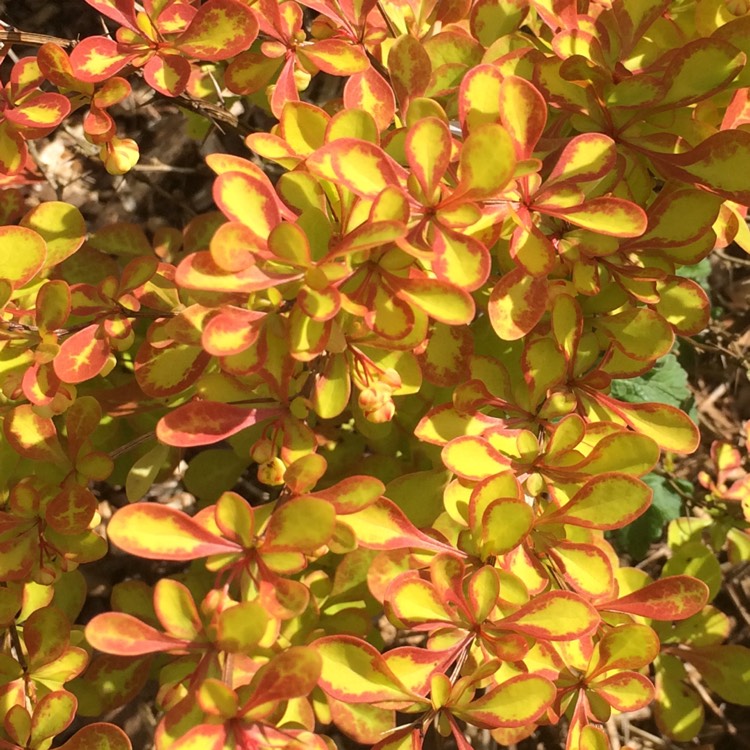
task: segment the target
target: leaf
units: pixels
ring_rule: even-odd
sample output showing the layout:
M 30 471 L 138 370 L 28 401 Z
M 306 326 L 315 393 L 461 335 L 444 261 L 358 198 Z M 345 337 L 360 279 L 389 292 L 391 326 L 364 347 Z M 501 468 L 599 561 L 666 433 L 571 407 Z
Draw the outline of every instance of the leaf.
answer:
M 169 453 L 169 446 L 158 444 L 134 462 L 127 475 L 125 485 L 127 500 L 132 503 L 142 499 L 150 489 L 156 476 L 163 467 Z
M 537 278 L 528 273 L 525 269 L 516 268 L 503 276 L 494 287 L 489 298 L 488 307 L 489 319 L 494 330 L 500 338 L 511 341 L 519 339 L 532 331 L 546 311 L 548 302 L 548 284 L 546 278 Z
M 371 65 L 364 71 L 350 76 L 344 88 L 344 104 L 347 109 L 360 109 L 370 113 L 373 117 L 380 132 L 391 126 L 395 112 L 395 100 L 393 90 L 386 80 Z
M 74 719 L 77 707 L 77 699 L 70 693 L 63 690 L 50 693 L 41 698 L 35 707 L 31 724 L 31 745 L 35 746 L 48 739 L 62 733 Z
M 87 641 L 95 648 L 106 653 L 118 655 L 137 656 L 165 651 L 185 652 L 185 640 L 161 632 L 130 615 L 122 613 L 108 612 L 94 617 L 87 625 L 85 631 Z
M 666 404 L 683 409 L 690 405 L 692 394 L 688 386 L 687 374 L 674 354 L 668 354 L 656 362 L 649 371 L 638 377 L 627 379 L 614 379 L 611 384 L 611 395 L 620 400 L 633 403 L 654 402 Z
M 413 697 L 400 683 L 398 679 L 387 665 L 386 661 L 374 647 L 356 638 L 349 636 L 328 636 L 314 641 L 310 646 L 321 656 L 322 668 L 319 684 L 324 691 L 339 700 L 354 703 L 370 703 L 408 700 Z
M 618 546 L 622 548 L 636 560 L 642 560 L 646 555 L 651 544 L 661 539 L 668 523 L 681 516 L 683 500 L 677 490 L 669 479 L 656 474 L 649 474 L 642 479 L 653 491 L 652 503 L 645 513 L 623 528 L 617 530 L 614 538 Z M 674 482 L 683 492 L 692 493 L 693 485 L 685 480 L 675 479 Z
M 33 278 L 36 274 L 45 264 L 47 252 L 46 244 L 42 236 L 30 228 L 11 226 L 1 226 L 0 231 L 0 268 L 2 268 L 2 278 L 7 280 L 16 288 L 24 285 Z
M 219 442 L 255 424 L 279 415 L 282 411 L 277 408 L 253 409 L 216 402 L 202 401 L 194 401 L 177 408 L 162 418 L 157 425 L 156 434 L 158 439 L 165 444 L 183 448 L 207 445 Z
M 171 43 L 183 53 L 202 60 L 219 61 L 233 57 L 248 49 L 258 35 L 258 23 L 254 15 L 243 3 L 232 0 L 209 0 L 199 7 L 188 28 Z
M 113 724 L 101 723 L 94 723 L 86 726 L 79 730 L 73 737 L 58 748 L 58 750 L 132 750 L 131 743 L 124 731 Z
M 598 606 L 603 609 L 633 614 L 653 619 L 666 621 L 686 619 L 700 611 L 708 601 L 709 589 L 705 583 L 689 576 L 679 575 L 661 579 L 616 600 Z
M 750 649 L 740 645 L 722 645 L 718 646 L 694 647 L 680 654 L 698 669 L 701 677 L 711 690 L 718 694 L 721 698 L 732 703 L 744 706 L 750 706 L 750 695 L 747 690 L 747 686 L 750 680 Z
M 242 551 L 240 546 L 211 533 L 186 514 L 169 506 L 147 503 L 126 506 L 118 510 L 108 525 L 109 540 L 126 552 L 149 559 L 180 560 L 185 561 L 217 554 L 237 553 Z
M 552 591 L 537 596 L 514 613 L 506 617 L 498 623 L 503 629 L 511 629 L 535 638 L 564 641 L 587 635 L 596 629 L 600 621 L 599 616 L 594 608 L 578 595 L 567 591 Z
M 17 453 L 23 457 L 38 461 L 53 463 L 65 462 L 65 456 L 59 442 L 55 425 L 51 418 L 40 416 L 30 404 L 23 404 L 12 409 L 10 413 L 3 421 L 3 429 L 6 440 Z
M 99 324 L 92 324 L 66 338 L 61 344 L 59 353 L 55 358 L 53 364 L 56 375 L 65 383 L 76 384 L 84 382 L 97 376 L 104 368 L 108 361 L 110 354 L 110 345 Z
M 654 689 L 650 681 L 644 676 L 638 673 L 626 671 L 592 683 L 591 688 L 617 710 L 623 712 L 635 711 L 648 705 L 653 700 Z
M 336 515 L 332 505 L 324 500 L 309 495 L 289 500 L 276 508 L 272 514 L 264 533 L 261 554 L 269 552 L 301 552 L 305 554 L 312 554 L 320 547 L 328 542 L 333 534 Z

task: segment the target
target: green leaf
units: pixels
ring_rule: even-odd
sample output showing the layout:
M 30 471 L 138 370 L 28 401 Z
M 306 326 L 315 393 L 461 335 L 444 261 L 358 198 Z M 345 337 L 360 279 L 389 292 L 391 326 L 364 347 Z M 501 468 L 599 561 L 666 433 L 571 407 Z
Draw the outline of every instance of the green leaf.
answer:
M 672 481 L 656 474 L 649 474 L 641 479 L 653 490 L 653 497 L 652 504 L 645 513 L 634 521 L 615 533 L 614 540 L 617 546 L 637 560 L 643 559 L 647 554 L 650 544 L 659 540 L 662 536 L 665 528 L 668 523 L 681 515 L 682 507 L 682 499 L 674 484 L 684 491 L 692 492 L 692 484 L 683 480 L 676 480 Z
M 612 381 L 611 394 L 615 398 L 632 403 L 654 402 L 661 403 L 684 409 L 691 402 L 692 396 L 687 384 L 687 375 L 674 354 L 668 354 L 656 362 L 655 366 L 645 374 L 635 378 Z

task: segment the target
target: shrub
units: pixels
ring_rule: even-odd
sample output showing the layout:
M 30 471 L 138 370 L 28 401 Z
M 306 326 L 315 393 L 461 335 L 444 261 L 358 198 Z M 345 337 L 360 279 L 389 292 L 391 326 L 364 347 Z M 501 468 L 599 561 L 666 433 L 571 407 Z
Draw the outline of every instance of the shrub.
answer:
M 122 750 L 131 746 L 122 729 L 100 720 L 66 732 L 76 716 L 96 718 L 137 698 L 149 679 L 158 680 L 156 750 L 335 747 L 328 726 L 377 750 L 416 750 L 432 730 L 469 749 L 465 725 L 488 730 L 499 744 L 519 742 L 541 725 L 565 723 L 569 750 L 608 748 L 607 719 L 652 703 L 660 731 L 680 741 L 695 737 L 703 721 L 703 699 L 682 684 L 688 672 L 724 700 L 748 705 L 749 649 L 727 644 L 731 621 L 709 602 L 722 580 L 716 554 L 728 543 L 731 562 L 749 561 L 747 480 L 734 444 L 714 447 L 718 476 L 700 475 L 711 509 L 697 526 L 673 519 L 667 536 L 673 552 L 659 579 L 621 563 L 609 536 L 648 512 L 660 456 L 688 455 L 699 446 L 699 431 L 678 403 L 619 397 L 624 384 L 646 383 L 676 343 L 706 328 L 711 306 L 701 285 L 679 272 L 734 241 L 750 250 L 745 215 L 750 199 L 749 8 L 745 2 L 480 0 L 204 0 L 88 0 L 112 33 L 69 42 L 3 31 L 6 44 L 30 44 L 34 54 L 6 64 L 0 111 L 0 378 L 3 437 L 0 447 L 0 623 L 6 635 L 0 660 L 1 748 L 44 749 L 60 736 L 65 750 Z M 210 154 L 216 211 L 150 233 L 137 223 L 118 222 L 89 232 L 80 209 L 58 199 L 29 207 L 24 185 L 37 179 L 28 145 L 66 122 L 79 122 L 110 175 L 125 174 L 138 162 L 138 145 L 117 127 L 118 107 L 134 85 L 230 124 L 229 100 L 264 108 L 277 124 L 247 137 L 245 155 Z M 137 557 L 184 564 L 151 587 L 136 577 L 114 586 L 110 610 L 76 626 L 88 591 L 79 567 L 107 553 L 110 544 Z M 186 486 L 198 500 L 191 513 L 145 497 L 184 460 Z M 96 487 L 123 484 L 129 501 L 103 525 Z M 246 471 L 266 490 L 251 502 L 235 490 Z M 303 99 L 315 76 L 328 76 L 332 98 Z M 385 642 L 380 614 L 409 641 Z

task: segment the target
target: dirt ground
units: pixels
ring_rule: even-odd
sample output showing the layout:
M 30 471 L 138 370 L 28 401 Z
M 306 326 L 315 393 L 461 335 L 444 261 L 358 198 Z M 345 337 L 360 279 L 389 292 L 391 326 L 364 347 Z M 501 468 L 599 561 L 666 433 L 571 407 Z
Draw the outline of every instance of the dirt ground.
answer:
M 190 102 L 169 100 L 144 87 L 134 86 L 134 96 L 121 107 L 116 118 L 123 131 L 140 143 L 141 161 L 126 177 L 107 176 L 82 135 L 80 120 L 73 120 L 33 148 L 44 179 L 31 188 L 30 203 L 61 198 L 80 208 L 91 230 L 116 221 L 134 221 L 153 231 L 164 223 L 182 227 L 193 215 L 212 209 L 210 172 L 202 160 L 206 154 L 217 151 L 249 155 L 242 143 L 243 134 L 269 127 L 269 120 L 260 111 L 236 106 L 231 121 L 217 121 L 205 138 L 194 141 L 184 129 L 184 111 L 192 106 Z M 692 342 L 681 342 L 681 361 L 686 368 L 697 408 L 703 443 L 697 454 L 677 463 L 674 474 L 697 485 L 696 473 L 705 467 L 711 440 L 738 438 L 743 421 L 750 417 L 750 256 L 737 246 L 713 253 L 709 282 L 716 315 L 709 328 Z M 615 750 L 647 748 L 692 748 L 696 750 L 737 750 L 750 747 L 750 710 L 714 702 L 707 709 L 707 722 L 698 742 L 677 744 L 660 737 L 648 711 L 619 718 L 608 726 Z M 71 39 L 102 32 L 99 17 L 83 0 L 0 0 L 0 21 L 22 31 Z M 750 646 L 750 605 L 747 569 L 743 578 L 721 561 L 729 577 L 716 602 L 736 623 L 731 642 Z M 137 750 L 148 750 L 155 720 L 148 693 L 139 704 L 128 707 L 107 718 L 125 727 Z M 133 575 L 133 567 L 123 570 L 124 560 L 115 558 L 91 574 L 92 612 L 104 606 L 102 591 L 107 589 L 106 575 Z M 547 727 L 518 745 L 518 750 L 553 750 L 562 747 L 559 731 Z M 654 544 L 649 555 L 656 566 L 665 557 L 663 547 Z M 477 749 L 489 750 L 493 743 L 481 733 L 474 739 Z M 143 578 L 157 577 L 162 571 L 143 563 Z M 163 492 L 181 492 L 176 481 L 164 484 Z M 30 54 L 34 49 L 13 47 L 18 55 Z M 353 748 L 352 743 L 337 737 L 343 747 Z M 0 70 L 4 75 L 10 62 L 5 60 Z M 112 505 L 120 503 L 113 488 Z

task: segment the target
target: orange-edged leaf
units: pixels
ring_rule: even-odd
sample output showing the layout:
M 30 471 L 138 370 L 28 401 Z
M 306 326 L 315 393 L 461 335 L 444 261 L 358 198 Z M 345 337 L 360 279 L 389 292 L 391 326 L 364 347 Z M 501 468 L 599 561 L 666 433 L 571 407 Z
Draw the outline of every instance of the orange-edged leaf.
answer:
M 277 197 L 267 179 L 252 175 L 245 172 L 226 172 L 219 175 L 213 183 L 213 196 L 216 204 L 229 219 L 245 225 L 254 233 L 260 237 L 267 238 L 271 231 L 281 220 Z
M 77 700 L 72 694 L 64 690 L 60 690 L 49 693 L 40 699 L 34 709 L 31 725 L 31 745 L 39 745 L 45 740 L 62 733 L 69 725 L 75 716 L 77 705 Z
M 241 2 L 234 0 L 207 0 L 198 10 L 187 29 L 171 43 L 182 53 L 203 60 L 218 61 L 233 57 L 248 49 L 258 35 L 258 22 L 248 7 Z
M 108 612 L 94 617 L 86 626 L 86 638 L 90 645 L 105 653 L 127 656 L 137 656 L 164 651 L 183 651 L 187 641 L 161 632 L 132 616 L 124 613 Z
M 659 300 L 654 308 L 670 324 L 679 335 L 686 336 L 695 335 L 704 329 L 709 323 L 711 312 L 711 303 L 702 287 L 696 282 L 690 279 L 676 277 L 658 286 Z
M 392 123 L 395 113 L 395 100 L 393 90 L 389 84 L 371 65 L 364 71 L 350 76 L 345 85 L 343 98 L 345 107 L 349 109 L 359 109 L 371 113 L 380 131 L 387 129 Z
M 315 41 L 313 45 L 298 47 L 297 54 L 312 61 L 317 68 L 324 72 L 332 75 L 349 76 L 366 71 L 369 66 L 369 61 L 363 49 L 343 39 L 330 38 Z
M 505 340 L 516 340 L 522 338 L 536 326 L 547 309 L 548 299 L 548 283 L 546 278 L 538 278 L 531 275 L 524 269 L 516 268 L 503 276 L 493 288 L 488 303 L 488 311 L 491 324 L 498 336 Z
M 185 585 L 172 579 L 164 578 L 156 583 L 153 600 L 155 613 L 161 625 L 170 635 L 189 641 L 194 640 L 203 629 L 199 614 L 192 595 Z
M 621 237 L 638 237 L 644 233 L 647 227 L 648 219 L 646 212 L 638 205 L 625 199 L 612 197 L 599 197 L 575 207 L 565 209 L 557 208 L 545 208 L 545 212 L 559 217 L 575 225 L 606 235 Z
M 451 150 L 451 139 L 448 127 L 443 121 L 435 117 L 427 117 L 419 120 L 408 130 L 405 143 L 405 152 L 410 168 L 419 183 L 426 198 L 431 201 L 435 191 L 447 169 L 450 162 Z
M 634 477 L 619 473 L 609 473 L 596 476 L 587 482 L 573 497 L 568 503 L 542 520 L 557 523 L 568 523 L 579 526 L 603 530 L 612 530 L 630 523 L 644 513 L 650 505 L 653 492 L 645 483 Z
M 356 638 L 349 636 L 328 636 L 315 641 L 310 645 L 321 656 L 322 668 L 319 684 L 324 691 L 339 700 L 354 703 L 369 703 L 407 700 L 412 697 L 389 668 L 385 660 L 374 647 Z
M 534 723 L 542 716 L 555 698 L 557 691 L 553 683 L 540 675 L 522 674 L 514 677 L 487 692 L 481 697 L 463 706 L 450 708 L 452 713 L 474 725 L 482 728 L 519 727 Z
M 599 606 L 603 609 L 637 615 L 657 620 L 669 621 L 686 619 L 699 612 L 707 603 L 709 596 L 708 586 L 704 582 L 689 576 L 679 575 L 660 579 L 630 594 Z
M 374 198 L 384 189 L 390 185 L 399 185 L 405 181 L 406 171 L 401 167 L 378 146 L 372 143 L 351 138 L 343 138 L 336 141 L 326 144 L 307 159 L 307 168 L 317 176 L 327 179 L 329 175 L 328 168 L 332 169 L 337 179 L 346 187 L 357 195 Z
M 15 287 L 21 287 L 33 278 L 40 269 L 44 266 L 47 252 L 45 240 L 35 230 L 21 226 L 1 226 L 0 231 L 0 274 Z
M 113 724 L 105 723 L 94 723 L 83 727 L 64 744 L 59 746 L 59 750 L 132 750 L 130 740 L 123 730 Z
M 235 307 L 224 306 L 218 314 L 209 319 L 204 328 L 201 341 L 205 351 L 214 356 L 227 356 L 241 353 L 251 346 L 257 339 L 260 331 L 260 323 L 266 314 Z
M 63 94 L 43 93 L 31 97 L 15 107 L 6 109 L 4 114 L 7 120 L 20 128 L 41 129 L 56 127 L 69 114 L 71 107 L 70 101 Z
M 500 119 L 500 106 L 503 75 L 498 66 L 487 64 L 475 65 L 462 79 L 458 94 L 459 118 L 465 129 L 469 130 L 486 123 L 497 123 Z
M 250 293 L 270 288 L 287 282 L 291 279 L 289 273 L 278 274 L 262 271 L 258 265 L 252 265 L 242 271 L 236 272 L 230 272 L 223 269 L 214 261 L 210 252 L 203 251 L 191 254 L 184 258 L 177 267 L 175 278 L 177 285 L 184 288 L 219 292 L 240 293 L 245 292 Z
M 514 498 L 500 498 L 490 503 L 483 513 L 480 526 L 481 534 L 479 541 L 481 546 L 483 559 L 508 552 L 520 544 L 533 527 L 533 511 L 524 501 Z
M 513 232 L 510 243 L 510 254 L 519 265 L 530 274 L 535 277 L 546 276 L 553 268 L 557 258 L 557 254 L 550 238 L 546 235 L 535 225 L 531 223 L 530 227 L 518 226 Z
M 433 319 L 452 326 L 457 326 L 470 323 L 473 319 L 475 314 L 475 303 L 470 294 L 466 291 L 441 280 L 424 278 L 413 278 L 411 279 L 399 279 L 393 283 L 398 285 L 398 296 L 419 307 Z
M 240 708 L 240 714 L 247 713 L 251 708 L 274 701 L 284 701 L 306 696 L 314 689 L 320 678 L 323 665 L 322 655 L 314 643 L 312 646 L 292 646 L 274 657 L 257 672 L 252 682 L 252 698 Z
M 511 629 L 533 637 L 548 640 L 570 640 L 593 632 L 599 625 L 600 617 L 594 608 L 578 595 L 567 591 L 551 591 L 535 597 L 528 603 L 498 623 L 505 629 Z
M 393 502 L 383 496 L 363 509 L 339 519 L 341 523 L 348 525 L 354 533 L 360 546 L 370 549 L 389 550 L 412 548 L 440 552 L 451 552 L 456 554 L 456 550 L 448 544 L 440 542 L 419 531 Z
M 46 256 L 43 268 L 51 268 L 66 259 L 79 249 L 86 236 L 86 226 L 83 216 L 77 208 L 69 204 L 59 201 L 48 201 L 40 204 L 30 211 L 26 213 L 21 221 L 21 225 L 35 231 L 46 242 Z M 3 265 L 3 277 L 7 267 L 5 263 L 1 261 Z M 3 243 L 0 239 L 0 248 Z
M 87 3 L 101 14 L 134 31 L 138 31 L 134 0 L 86 0 Z
M 442 228 L 433 235 L 432 248 L 435 254 L 431 262 L 432 269 L 437 277 L 442 280 L 470 292 L 474 291 L 483 285 L 490 272 L 491 260 L 489 252 L 485 245 L 475 238 L 448 228 Z
M 591 684 L 591 688 L 617 710 L 623 712 L 631 712 L 644 707 L 652 701 L 654 696 L 654 689 L 652 683 L 644 676 L 638 673 L 625 671 L 602 680 L 597 680 Z
M 564 578 L 574 590 L 580 592 L 594 601 L 609 598 L 616 592 L 614 574 L 609 556 L 600 548 L 592 544 L 582 544 L 565 541 L 560 541 L 548 553 L 559 567 Z
M 478 481 L 492 475 L 501 473 L 509 467 L 510 462 L 484 438 L 469 435 L 456 438 L 446 445 L 442 452 L 442 461 L 447 468 L 463 478 Z
M 377 744 L 377 750 L 420 750 L 421 745 L 402 745 L 401 740 L 404 734 L 409 735 L 413 732 L 408 728 L 406 732 L 394 731 L 394 711 L 366 703 L 354 703 L 338 700 L 329 695 L 327 701 L 333 722 L 343 732 L 357 742 L 369 745 Z M 389 738 L 381 742 L 377 742 L 383 735 Z
M 590 679 L 600 674 L 614 670 L 637 670 L 651 663 L 659 655 L 660 643 L 658 636 L 650 627 L 634 623 L 614 628 L 606 632 L 596 646 L 587 671 L 587 675 Z
M 213 444 L 233 435 L 248 427 L 278 415 L 281 410 L 276 408 L 260 409 L 252 409 L 218 402 L 194 401 L 177 408 L 162 418 L 157 425 L 156 432 L 157 438 L 165 444 L 177 447 L 192 447 Z
M 95 377 L 100 373 L 107 363 L 111 351 L 109 342 L 103 337 L 99 324 L 92 324 L 68 337 L 61 344 L 59 353 L 55 358 L 53 364 L 56 375 L 65 383 L 77 384 Z
M 504 127 L 495 123 L 489 123 L 471 131 L 464 141 L 459 158 L 459 183 L 456 189 L 457 193 L 468 198 L 487 198 L 495 194 L 505 187 L 512 177 L 515 169 L 516 160 L 513 142 Z M 488 153 L 494 154 L 492 159 L 487 158 Z
M 264 532 L 261 553 L 274 552 L 295 551 L 310 554 L 329 541 L 333 534 L 336 516 L 333 506 L 325 500 L 309 496 L 304 496 L 287 501 L 275 509 Z
M 213 555 L 239 552 L 242 548 L 238 544 L 211 533 L 188 515 L 169 506 L 146 503 L 129 505 L 119 509 L 112 519 L 108 528 L 109 539 L 117 546 L 132 554 L 149 559 L 157 559 L 185 561 Z
M 698 429 L 689 416 L 677 408 L 667 404 L 652 403 L 628 404 L 602 395 L 601 400 L 608 406 L 632 428 L 638 432 L 653 439 L 662 449 L 688 455 L 696 450 L 700 441 L 700 435 Z
M 362 250 L 381 246 L 399 239 L 405 235 L 407 230 L 405 225 L 398 221 L 384 221 L 367 222 L 346 233 L 332 248 L 327 255 L 326 259 L 338 258 Z
M 0 179 L 6 180 L 5 175 L 12 176 L 18 175 L 15 180 L 25 179 L 19 174 L 23 172 L 28 162 L 29 155 L 25 140 L 9 123 L 0 122 Z
M 25 458 L 57 464 L 66 460 L 57 436 L 57 432 L 54 423 L 51 418 L 39 415 L 30 404 L 21 404 L 10 411 L 3 421 L 3 430 L 5 437 L 12 449 Z
M 217 637 L 217 644 L 221 649 L 231 653 L 253 653 L 263 638 L 268 628 L 269 622 L 269 616 L 261 605 L 259 601 L 246 601 L 225 609 L 219 614 L 216 627 Z
M 48 524 L 56 531 L 62 534 L 71 535 L 83 533 L 87 529 L 97 510 L 98 506 L 97 499 L 90 490 L 77 484 L 62 488 L 49 503 L 46 508 L 45 515 Z
M 517 159 L 522 160 L 531 158 L 535 147 L 544 130 L 547 118 L 547 105 L 541 93 L 530 83 L 524 79 L 517 76 L 508 76 L 503 79 L 500 91 L 500 115 L 502 124 L 510 136 L 515 146 Z
M 183 344 L 173 344 L 163 350 L 149 345 L 145 341 L 136 355 L 135 364 L 135 379 L 145 394 L 154 398 L 164 398 L 184 391 L 192 385 L 202 373 L 210 360 L 210 356 L 202 347 Z
M 187 59 L 177 54 L 168 54 L 163 52 L 152 57 L 143 68 L 144 79 L 147 84 L 163 95 L 172 97 L 181 95 L 186 89 L 191 73 L 191 66 Z
M 385 491 L 385 487 L 381 481 L 373 477 L 363 476 L 347 477 L 331 487 L 316 494 L 330 503 L 334 508 L 337 514 L 344 515 L 356 512 L 374 503 Z
M 689 183 L 698 183 L 726 198 L 744 205 L 750 205 L 750 189 L 741 177 L 750 165 L 750 132 L 739 130 L 723 130 L 704 140 L 695 148 L 685 153 L 659 156 L 659 163 L 680 179 Z
M 393 581 L 386 591 L 385 598 L 393 614 L 407 627 L 423 623 L 451 623 L 454 619 L 442 603 L 434 586 L 428 581 L 405 574 Z
M 122 47 L 115 41 L 106 37 L 92 36 L 83 39 L 71 52 L 70 59 L 75 75 L 82 80 L 91 83 L 104 81 L 115 75 L 134 59 L 138 54 Z
M 598 180 L 602 178 L 614 169 L 617 156 L 615 144 L 611 137 L 600 133 L 585 133 L 570 140 L 566 145 L 547 181 L 545 186 L 561 182 L 574 184 Z
M 398 37 L 390 48 L 387 61 L 387 65 L 393 90 L 404 112 L 407 104 L 412 98 L 422 96 L 429 85 L 432 69 L 430 58 L 422 42 L 412 35 L 407 33 Z

